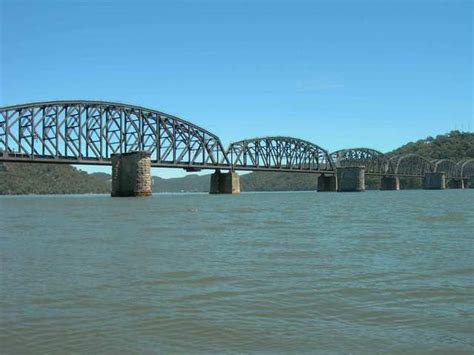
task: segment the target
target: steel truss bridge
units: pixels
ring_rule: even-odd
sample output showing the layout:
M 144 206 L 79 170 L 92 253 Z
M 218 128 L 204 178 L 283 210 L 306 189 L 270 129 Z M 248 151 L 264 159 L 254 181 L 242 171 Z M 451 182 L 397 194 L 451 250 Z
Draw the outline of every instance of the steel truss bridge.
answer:
M 158 111 L 142 107 L 119 103 L 96 101 L 72 100 L 29 103 L 0 108 L 0 162 L 23 162 L 111 165 L 111 155 L 137 151 L 148 151 L 151 156 L 151 165 L 155 167 L 182 168 L 191 171 L 205 169 L 298 172 L 333 174 L 341 167 L 364 166 L 366 175 L 420 177 L 430 172 L 444 172 L 447 178 L 466 178 L 474 176 L 474 159 L 466 159 L 458 162 L 447 159 L 433 160 L 414 154 L 408 154 L 396 156 L 384 154 L 376 150 L 365 148 L 344 149 L 331 153 L 315 144 L 301 139 L 281 136 L 253 138 L 232 143 L 226 150 L 218 136 L 186 120 Z

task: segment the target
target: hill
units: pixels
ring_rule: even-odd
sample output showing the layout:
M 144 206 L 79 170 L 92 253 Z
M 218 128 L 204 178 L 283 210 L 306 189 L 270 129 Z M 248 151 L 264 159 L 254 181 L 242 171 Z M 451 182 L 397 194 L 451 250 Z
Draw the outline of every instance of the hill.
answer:
M 315 190 L 317 187 L 317 175 L 313 174 L 299 173 L 280 173 L 258 172 L 241 175 L 241 191 L 270 191 Z M 210 174 L 200 175 L 194 174 L 190 174 L 184 177 L 164 179 L 156 176 L 153 177 L 153 183 L 152 188 L 153 192 L 208 192 L 210 185 Z M 110 174 L 100 173 L 94 173 L 93 175 L 98 177 L 110 186 L 111 178 Z
M 53 194 L 76 193 L 110 193 L 111 177 L 106 173 L 96 173 L 88 174 L 71 166 L 63 165 L 56 165 L 17 163 L 0 163 L 0 194 Z M 469 157 L 474 158 L 474 133 L 453 131 L 447 134 L 428 138 L 409 143 L 388 153 L 392 155 L 399 154 L 416 153 L 432 159 L 449 158 L 456 160 Z M 253 172 L 241 176 L 241 191 L 278 191 L 317 190 L 317 178 L 316 174 L 296 173 Z M 159 177 L 153 177 L 153 192 L 209 192 L 209 175 L 201 175 L 191 174 L 181 178 L 164 179 Z M 410 179 L 401 179 L 401 188 L 419 187 L 420 182 Z M 369 189 L 379 189 L 379 178 L 367 178 L 366 182 Z
M 389 154 L 403 154 L 414 153 L 434 159 L 444 159 L 448 158 L 456 161 L 465 158 L 474 158 L 474 133 L 455 131 L 451 131 L 450 133 L 436 136 L 435 138 L 431 137 L 406 144 L 401 147 L 394 150 Z
M 14 163 L 0 163 L 1 167 L 0 172 L 0 194 L 72 194 L 95 193 L 110 193 L 110 189 L 109 185 L 96 177 L 85 172 L 68 165 L 40 164 Z

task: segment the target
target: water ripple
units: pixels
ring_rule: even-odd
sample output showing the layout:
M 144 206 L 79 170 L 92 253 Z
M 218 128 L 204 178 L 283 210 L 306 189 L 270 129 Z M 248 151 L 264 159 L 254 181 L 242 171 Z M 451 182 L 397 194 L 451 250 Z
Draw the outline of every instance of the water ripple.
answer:
M 112 199 L 106 196 L 0 197 L 0 345 L 2 354 L 33 353 L 204 353 L 474 353 L 473 323 L 474 259 L 472 232 L 474 225 L 473 190 L 428 192 L 420 191 L 401 191 L 396 193 L 370 192 L 362 194 L 323 194 L 311 193 L 244 194 L 240 196 L 176 195 L 155 195 L 149 199 Z

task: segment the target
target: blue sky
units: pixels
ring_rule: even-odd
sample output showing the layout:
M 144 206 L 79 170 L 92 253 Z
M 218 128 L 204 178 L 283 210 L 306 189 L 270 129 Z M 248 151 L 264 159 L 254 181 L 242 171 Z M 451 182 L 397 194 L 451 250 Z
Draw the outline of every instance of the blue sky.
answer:
M 287 135 L 309 140 L 331 151 L 347 147 L 366 146 L 386 152 L 409 141 L 454 130 L 473 130 L 473 3 L 469 1 L 337 1 L 73 1 L 46 1 L 0 0 L 1 43 L 0 105 L 59 99 L 96 99 L 141 105 L 185 118 L 217 134 L 225 144 L 244 138 L 271 135 Z M 152 173 L 166 177 L 182 175 L 182 171 L 159 169 Z M 89 171 L 109 168 L 84 168 Z

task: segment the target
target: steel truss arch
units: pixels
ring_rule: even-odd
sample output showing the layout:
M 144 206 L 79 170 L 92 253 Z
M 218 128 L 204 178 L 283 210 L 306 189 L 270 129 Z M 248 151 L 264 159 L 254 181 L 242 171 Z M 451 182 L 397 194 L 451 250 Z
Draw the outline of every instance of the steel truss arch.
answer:
M 388 160 L 385 154 L 379 151 L 369 148 L 351 148 L 347 149 L 342 149 L 331 153 L 331 157 L 337 168 L 338 167 L 365 166 L 365 172 L 370 174 L 382 174 L 386 172 Z
M 446 178 L 451 178 L 456 177 L 457 173 L 457 164 L 455 161 L 448 159 L 438 159 L 432 161 L 433 165 L 433 172 L 443 172 L 446 174 Z
M 412 177 L 424 176 L 427 173 L 434 172 L 434 164 L 429 160 L 417 154 L 409 153 L 411 154 L 397 155 L 389 159 L 387 173 L 389 174 Z
M 467 158 L 460 161 L 456 164 L 456 177 L 463 178 L 469 178 L 474 177 L 474 158 Z
M 71 163 L 82 164 L 110 164 L 111 154 L 141 150 L 148 151 L 151 155 L 152 166 L 180 167 L 191 169 L 205 168 L 219 166 L 228 167 L 229 163 L 220 140 L 216 135 L 186 120 L 155 110 L 128 104 L 100 101 L 76 100 L 37 102 L 0 108 L 0 159 L 14 161 Z
M 326 150 L 315 144 L 304 140 L 291 137 L 281 136 L 270 136 L 249 139 L 231 143 L 227 151 L 227 157 L 231 162 L 233 169 L 250 170 L 317 172 L 334 171 L 335 166 Z

